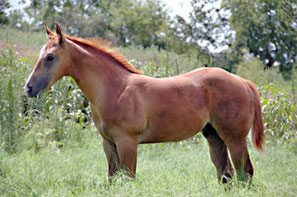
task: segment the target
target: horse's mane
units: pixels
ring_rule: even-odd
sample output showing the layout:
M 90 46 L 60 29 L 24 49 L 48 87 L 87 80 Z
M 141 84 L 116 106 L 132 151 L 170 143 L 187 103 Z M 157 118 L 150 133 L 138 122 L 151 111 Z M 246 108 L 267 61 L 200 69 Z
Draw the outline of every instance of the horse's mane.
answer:
M 111 47 L 111 42 L 103 40 L 103 39 L 97 37 L 95 38 L 88 38 L 86 39 L 71 37 L 67 35 L 65 35 L 66 38 L 74 42 L 75 43 L 81 44 L 81 45 L 93 48 L 93 49 L 105 54 L 109 56 L 115 60 L 122 66 L 130 72 L 133 73 L 140 74 L 144 73 L 142 71 L 138 70 L 132 65 L 128 62 L 124 55 L 123 55 Z

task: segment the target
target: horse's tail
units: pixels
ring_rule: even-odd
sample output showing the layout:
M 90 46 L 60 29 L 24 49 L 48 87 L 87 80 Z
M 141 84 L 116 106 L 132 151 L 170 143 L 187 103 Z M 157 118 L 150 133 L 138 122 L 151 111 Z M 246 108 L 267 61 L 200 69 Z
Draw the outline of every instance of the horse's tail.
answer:
M 264 150 L 265 138 L 264 131 L 264 127 L 262 117 L 262 110 L 260 101 L 260 97 L 257 89 L 255 85 L 250 81 L 246 80 L 247 83 L 249 87 L 252 92 L 254 99 L 255 112 L 254 117 L 252 129 L 252 136 L 251 141 L 252 145 L 257 151 L 261 152 Z

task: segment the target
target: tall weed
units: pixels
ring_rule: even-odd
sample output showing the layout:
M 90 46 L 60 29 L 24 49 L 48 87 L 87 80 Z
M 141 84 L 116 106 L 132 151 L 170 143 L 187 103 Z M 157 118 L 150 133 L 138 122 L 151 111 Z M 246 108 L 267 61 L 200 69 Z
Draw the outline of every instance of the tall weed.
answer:
M 263 86 L 259 90 L 261 94 L 261 98 L 263 114 L 263 120 L 265 125 L 266 131 L 266 135 L 270 136 L 280 142 L 287 142 L 293 146 L 297 148 L 297 132 L 296 134 L 297 126 L 297 105 L 292 98 L 288 92 L 284 90 L 277 90 L 274 84 L 268 84 Z
M 80 134 L 76 133 L 77 128 L 84 128 L 89 123 L 89 116 L 86 99 L 73 81 L 69 78 L 62 79 L 52 87 L 50 91 L 38 99 L 27 99 L 24 97 L 23 88 L 26 80 L 33 67 L 27 58 L 18 57 L 15 51 L 15 47 L 10 45 L 0 52 L 0 104 L 0 148 L 12 153 L 21 148 L 27 147 L 36 150 L 44 146 L 51 145 L 55 147 L 64 145 L 66 140 L 75 136 L 75 140 L 80 141 Z
M 0 146 L 9 152 L 13 152 L 16 150 L 18 142 L 18 137 L 21 133 L 22 123 L 23 113 L 22 115 L 23 107 L 23 99 L 22 94 L 23 90 L 23 81 L 22 81 L 26 68 L 28 62 L 26 58 L 17 58 L 13 48 L 15 46 L 9 46 L 1 52 L 0 57 L 0 76 L 1 74 L 0 83 L 0 110 L 0 134 Z

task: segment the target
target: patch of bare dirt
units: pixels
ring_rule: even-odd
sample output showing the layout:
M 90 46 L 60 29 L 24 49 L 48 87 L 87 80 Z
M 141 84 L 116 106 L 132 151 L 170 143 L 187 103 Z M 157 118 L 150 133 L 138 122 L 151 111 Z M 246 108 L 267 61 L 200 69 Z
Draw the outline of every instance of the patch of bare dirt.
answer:
M 0 51 L 1 51 L 6 47 L 6 43 L 5 42 L 0 40 Z
M 29 50 L 25 50 L 24 48 L 14 45 L 14 49 L 17 53 L 17 55 L 21 57 L 25 57 L 30 55 L 30 51 Z M 4 41 L 0 40 L 0 51 L 4 50 L 7 46 L 7 43 Z

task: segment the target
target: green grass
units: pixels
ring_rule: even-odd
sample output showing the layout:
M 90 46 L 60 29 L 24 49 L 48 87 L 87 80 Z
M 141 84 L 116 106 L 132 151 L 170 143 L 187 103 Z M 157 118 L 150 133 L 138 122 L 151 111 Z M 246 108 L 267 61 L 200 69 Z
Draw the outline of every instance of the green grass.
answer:
M 260 158 L 250 151 L 255 173 L 252 186 L 242 185 L 235 180 L 228 189 L 217 183 L 215 168 L 211 162 L 206 141 L 202 139 L 200 143 L 194 143 L 190 141 L 175 143 L 169 143 L 162 146 L 158 144 L 140 145 L 138 151 L 138 159 L 137 178 L 133 181 L 124 176 L 119 175 L 114 183 L 110 184 L 107 178 L 107 164 L 102 146 L 102 140 L 93 127 L 92 131 L 81 131 L 87 133 L 82 139 L 81 143 L 74 144 L 70 141 L 61 149 L 50 147 L 45 148 L 35 153 L 31 150 L 25 150 L 14 155 L 10 155 L 2 151 L 0 161 L 0 193 L 4 196 L 231 196 L 294 196 L 297 192 L 297 156 L 284 147 L 274 144 L 268 144 L 266 154 Z

